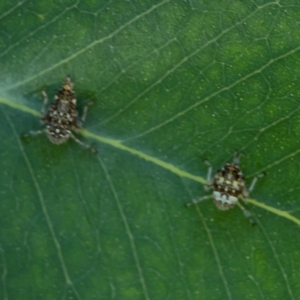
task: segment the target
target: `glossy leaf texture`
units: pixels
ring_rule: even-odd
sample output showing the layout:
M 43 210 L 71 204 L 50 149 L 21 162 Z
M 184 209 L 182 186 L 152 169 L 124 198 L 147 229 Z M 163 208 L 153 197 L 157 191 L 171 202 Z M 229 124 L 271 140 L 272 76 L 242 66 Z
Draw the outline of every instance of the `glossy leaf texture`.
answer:
M 209 194 L 202 187 L 208 169 L 203 161 L 207 158 L 216 170 L 231 159 L 235 150 L 243 150 L 241 165 L 248 187 L 254 176 L 266 170 L 267 176 L 259 180 L 251 196 L 255 200 L 300 219 L 299 174 L 300 116 L 300 6 L 297 0 L 270 1 L 138 0 L 90 1 L 4 1 L 0 2 L 0 130 L 1 134 L 0 169 L 0 251 L 0 299 L 191 299 L 297 299 L 299 294 L 300 244 L 298 224 L 251 203 L 245 206 L 252 212 L 257 224 L 252 226 L 237 207 L 227 212 L 220 211 L 208 200 L 187 209 L 183 206 L 192 199 Z M 59 146 L 50 143 L 45 135 L 22 139 L 22 133 L 40 129 L 39 114 L 43 99 L 40 91 L 46 90 L 51 101 L 68 73 L 74 80 L 80 114 L 85 104 L 93 100 L 83 129 L 76 137 L 98 149 L 96 156 L 71 140 Z

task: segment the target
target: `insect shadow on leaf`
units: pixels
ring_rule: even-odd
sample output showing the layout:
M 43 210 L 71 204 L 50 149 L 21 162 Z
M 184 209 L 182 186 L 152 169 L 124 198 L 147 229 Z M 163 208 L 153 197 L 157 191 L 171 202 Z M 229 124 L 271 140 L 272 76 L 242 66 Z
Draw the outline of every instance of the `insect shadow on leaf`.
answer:
M 235 152 L 234 157 L 232 162 L 224 165 L 221 169 L 217 171 L 214 177 L 212 179 L 212 165 L 205 159 L 205 163 L 208 167 L 207 180 L 204 186 L 205 190 L 213 189 L 213 193 L 214 194 L 191 200 L 193 201 L 184 205 L 187 207 L 200 202 L 207 199 L 212 199 L 217 208 L 224 211 L 232 208 L 236 205 L 240 208 L 246 217 L 252 225 L 255 224 L 251 214 L 238 200 L 239 196 L 246 204 L 250 193 L 252 192 L 258 179 L 259 178 L 264 177 L 267 173 L 263 173 L 259 175 L 254 177 L 251 184 L 247 190 L 245 183 L 245 179 L 240 168 L 239 164 L 242 153 L 240 152 Z
M 73 83 L 69 75 L 68 75 L 63 85 L 55 96 L 53 102 L 46 111 L 46 107 L 48 102 L 48 97 L 45 91 L 41 91 L 44 97 L 43 105 L 41 111 L 42 116 L 40 120 L 41 124 L 46 124 L 46 128 L 35 131 L 31 131 L 23 135 L 23 137 L 34 136 L 45 133 L 50 141 L 55 144 L 61 144 L 65 142 L 70 138 L 85 148 L 97 154 L 97 150 L 81 141 L 74 135 L 72 131 L 78 131 L 82 126 L 86 119 L 88 108 L 94 102 L 91 102 L 84 107 L 82 116 L 79 121 L 78 117 L 77 102 L 75 93 L 73 89 Z

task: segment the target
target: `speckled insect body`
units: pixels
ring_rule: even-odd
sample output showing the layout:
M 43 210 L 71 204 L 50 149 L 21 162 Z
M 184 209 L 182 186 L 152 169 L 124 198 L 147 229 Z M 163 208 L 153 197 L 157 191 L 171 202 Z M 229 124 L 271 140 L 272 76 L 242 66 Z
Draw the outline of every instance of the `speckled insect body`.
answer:
M 213 179 L 210 183 L 207 183 L 207 188 L 213 187 L 213 201 L 219 210 L 227 210 L 234 207 L 238 201 L 238 197 L 241 196 L 246 199 L 248 196 L 248 192 L 245 186 L 245 181 L 240 168 L 238 164 L 231 162 L 233 163 L 228 163 L 222 167 L 222 169 L 217 171 L 217 172 Z
M 233 161 L 224 165 L 220 170 L 218 170 L 213 178 L 211 178 L 212 170 L 211 164 L 207 161 L 204 162 L 209 166 L 208 170 L 207 179 L 205 186 L 205 190 L 213 189 L 213 194 L 196 199 L 191 202 L 186 204 L 187 207 L 193 204 L 195 204 L 204 200 L 212 198 L 214 203 L 218 209 L 224 211 L 228 210 L 232 208 L 236 205 L 242 210 L 245 216 L 249 219 L 250 223 L 255 224 L 251 217 L 251 213 L 243 207 L 237 198 L 242 198 L 245 202 L 249 196 L 249 194 L 253 189 L 256 183 L 258 178 L 266 175 L 264 173 L 254 177 L 250 186 L 247 190 L 245 183 L 245 179 L 240 168 L 239 163 L 240 158 L 241 154 L 235 154 Z
M 65 83 L 55 96 L 55 100 L 50 106 L 47 112 L 43 115 L 41 119 L 41 123 L 47 124 L 46 129 L 46 133 L 50 141 L 55 144 L 60 144 L 66 142 L 72 134 L 70 130 L 77 130 L 81 128 L 81 124 L 78 119 L 78 112 L 76 106 L 77 101 L 73 89 L 73 84 L 68 76 Z M 47 97 L 47 96 L 44 92 L 44 96 Z
M 71 138 L 78 143 L 84 147 L 91 149 L 94 153 L 96 150 L 85 144 L 78 139 L 76 137 L 72 132 L 80 129 L 86 117 L 88 107 L 85 105 L 81 121 L 78 118 L 78 113 L 76 105 L 77 103 L 76 97 L 73 88 L 73 84 L 69 76 L 68 76 L 65 81 L 64 85 L 62 87 L 55 96 L 54 101 L 50 106 L 48 110 L 45 113 L 45 108 L 47 104 L 48 100 L 47 94 L 43 91 L 44 101 L 43 106 L 41 112 L 42 116 L 40 120 L 42 124 L 46 124 L 46 128 L 41 130 L 35 131 L 31 131 L 24 136 L 34 135 L 38 135 L 45 132 L 47 136 L 52 143 L 57 144 L 61 144 L 65 142 L 70 138 Z

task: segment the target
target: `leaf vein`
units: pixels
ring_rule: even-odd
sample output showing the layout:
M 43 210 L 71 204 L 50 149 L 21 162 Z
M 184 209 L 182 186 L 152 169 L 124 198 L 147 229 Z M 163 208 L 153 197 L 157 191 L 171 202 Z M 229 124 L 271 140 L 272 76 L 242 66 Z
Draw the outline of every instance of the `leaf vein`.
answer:
M 139 276 L 140 282 L 141 283 L 143 292 L 146 300 L 150 300 L 147 289 L 142 269 L 138 255 L 134 239 L 134 237 L 130 229 L 126 216 L 124 212 L 117 192 L 114 186 L 110 176 L 106 167 L 103 161 L 99 156 L 98 160 L 105 174 L 106 180 L 108 181 L 110 188 L 115 200 L 120 214 L 125 227 L 126 233 L 129 239 L 130 244 L 133 255 L 135 261 Z
M 103 123 L 107 123 L 115 118 L 125 111 L 130 107 L 145 94 L 157 85 L 159 84 L 166 78 L 181 66 L 204 49 L 210 45 L 218 41 L 221 37 L 235 28 L 239 25 L 242 24 L 253 15 L 257 13 L 260 10 L 270 5 L 277 4 L 278 6 L 278 2 L 271 2 L 261 6 L 257 7 L 257 9 L 252 12 L 246 17 L 237 22 L 233 25 L 224 30 L 219 34 L 215 37 L 207 42 L 201 47 L 197 49 L 188 55 L 186 56 L 170 69 L 165 72 L 161 77 L 142 92 L 122 108 L 113 115 L 105 120 Z M 170 122 L 166 121 L 142 133 L 137 135 L 128 139 L 133 139 L 138 138 L 169 123 Z M 212 94 L 210 98 L 214 97 L 214 96 L 223 91 L 223 89 L 217 92 Z M 189 110 L 194 108 L 194 104 Z M 178 117 L 181 115 L 179 112 Z M 202 101 L 199 102 L 198 101 L 199 105 Z M 187 112 L 185 109 L 184 113 Z
M 4 18 L 10 14 L 14 11 L 19 7 L 21 6 L 26 2 L 28 1 L 26 0 L 22 2 L 18 2 L 16 5 L 5 12 L 0 16 L 0 20 Z
M 288 291 L 288 293 L 291 299 L 295 300 L 291 287 L 288 280 L 287 275 L 280 261 L 279 257 L 275 248 L 272 242 L 264 228 L 258 218 L 257 217 L 257 222 L 262 230 L 263 233 L 273 253 L 275 260 L 276 261 L 282 275 Z
M 123 145 L 120 140 L 115 140 L 100 136 L 92 133 L 84 129 L 80 130 L 81 134 L 87 137 L 97 140 L 101 142 L 112 146 L 118 149 L 128 152 L 141 158 L 145 160 L 155 164 L 181 177 L 185 177 L 198 182 L 205 185 L 206 180 L 199 176 L 194 175 L 188 172 L 184 171 L 170 163 L 165 162 L 133 148 Z M 279 216 L 286 218 L 300 226 L 300 219 L 293 216 L 287 212 L 267 205 L 263 203 L 259 202 L 254 199 L 247 199 L 250 203 Z M 0 102 L 11 107 L 27 113 L 29 113 L 35 116 L 40 116 L 40 113 L 24 105 L 10 101 L 0 96 Z M 282 158 L 258 171 L 248 176 L 251 177 L 259 174 L 266 170 L 271 168 L 276 165 L 284 161 L 289 158 L 293 157 L 299 153 L 300 153 L 300 148 L 294 152 Z
M 209 243 L 212 249 L 214 257 L 218 267 L 219 274 L 223 283 L 227 296 L 228 299 L 233 299 L 232 296 L 228 283 L 224 274 L 223 268 L 213 239 L 212 235 L 199 207 L 199 205 L 195 205 L 197 213 L 198 214 L 206 233 L 209 241 Z M 193 197 L 191 193 L 191 192 L 187 186 L 186 186 L 183 181 L 182 183 L 185 189 L 190 196 L 191 200 Z
M 138 20 L 147 15 L 161 6 L 166 3 L 170 1 L 171 0 L 165 0 L 153 6 L 152 7 L 145 11 L 141 13 L 124 24 L 120 26 L 120 27 L 110 34 L 100 39 L 96 40 L 85 47 L 58 62 L 36 74 L 22 81 L 18 82 L 3 89 L 5 91 L 14 89 L 27 83 L 49 72 L 70 61 L 74 59 L 85 52 L 99 44 L 100 44 L 107 40 L 112 38 L 127 27 Z
M 291 55 L 300 50 L 300 46 L 297 47 L 273 59 L 270 59 L 268 62 L 258 69 L 253 71 L 252 72 L 237 80 L 229 85 L 222 88 L 190 106 L 183 110 L 177 113 L 173 116 L 157 125 L 137 135 L 131 137 L 125 140 L 131 140 L 136 139 L 142 137 L 159 129 L 168 124 L 185 115 L 192 110 L 196 108 L 202 104 L 207 102 L 209 101 L 223 92 L 227 91 L 246 80 L 256 75 L 261 73 L 270 66 L 274 63 L 290 55 Z
M 15 43 L 8 47 L 1 53 L 0 52 L 0 57 L 4 56 L 6 54 L 21 43 L 34 35 L 41 30 L 46 28 L 53 23 L 59 19 L 67 12 L 75 7 L 80 2 L 78 1 L 73 5 L 69 7 L 68 7 L 59 14 L 57 15 L 47 23 L 39 27 L 25 36 Z M 25 3 L 24 1 L 23 3 Z
M 67 285 L 70 286 L 75 295 L 76 295 L 77 299 L 82 300 L 79 294 L 74 286 L 72 281 L 69 275 L 65 261 L 62 253 L 60 244 L 57 238 L 54 230 L 53 225 L 48 212 L 42 192 L 30 162 L 28 157 L 15 129 L 14 125 L 11 121 L 8 115 L 4 113 L 8 123 L 12 130 L 13 134 L 16 139 L 17 143 L 27 166 L 30 176 L 32 180 L 37 193 L 38 198 L 42 208 L 43 213 L 46 219 L 47 224 L 53 240 L 58 256 L 62 269 Z

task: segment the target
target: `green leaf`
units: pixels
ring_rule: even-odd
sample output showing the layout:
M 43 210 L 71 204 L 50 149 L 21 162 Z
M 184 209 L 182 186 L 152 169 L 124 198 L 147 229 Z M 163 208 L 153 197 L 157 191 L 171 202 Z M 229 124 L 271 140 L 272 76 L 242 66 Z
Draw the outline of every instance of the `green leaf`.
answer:
M 300 260 L 299 244 L 300 204 L 298 182 L 299 178 L 300 102 L 299 6 L 297 1 L 201 1 L 197 0 L 93 1 L 6 1 L 0 2 L 0 58 L 1 162 L 0 193 L 1 197 L 0 238 L 0 294 L 2 299 L 279 299 L 297 299 L 300 292 L 299 278 Z M 77 136 L 82 142 L 95 145 L 99 152 L 95 156 L 71 140 L 59 146 L 50 143 L 45 135 L 23 140 L 20 134 L 40 129 L 39 116 L 44 89 L 52 100 L 68 73 L 74 79 L 80 114 L 84 105 L 94 99 L 83 128 Z M 192 199 L 209 194 L 203 188 L 208 167 L 202 161 L 207 158 L 216 170 L 231 159 L 236 148 L 243 151 L 241 165 L 248 187 L 254 176 L 266 171 L 267 177 L 259 179 L 247 207 L 252 213 L 258 225 L 252 226 L 237 207 L 225 212 L 218 210 L 210 199 L 187 209 L 183 206 Z

